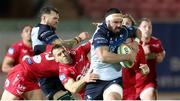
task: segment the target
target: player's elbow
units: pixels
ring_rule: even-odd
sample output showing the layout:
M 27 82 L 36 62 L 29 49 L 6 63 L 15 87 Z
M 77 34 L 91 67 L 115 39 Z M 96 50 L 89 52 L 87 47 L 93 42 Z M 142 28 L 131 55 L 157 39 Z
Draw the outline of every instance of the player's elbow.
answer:
M 69 86 L 65 85 L 64 87 L 69 91 L 74 94 L 77 93 L 78 93 L 78 89 L 72 85 L 67 85 Z
M 69 90 L 67 91 L 69 91 L 73 94 L 79 93 L 78 92 L 78 90 L 76 89 L 74 89 L 70 87 L 69 89 L 67 88 L 65 88 Z
M 106 56 L 105 55 L 101 55 L 99 56 L 98 56 L 101 62 L 107 62 L 108 61 Z
M 158 54 L 157 58 L 156 59 L 158 63 L 160 63 L 164 60 L 166 52 L 164 50 L 162 53 Z
M 6 71 L 3 65 L 1 69 L 3 73 L 4 72 Z
M 2 66 L 2 70 L 1 68 L 2 72 L 7 73 L 10 71 L 4 66 Z

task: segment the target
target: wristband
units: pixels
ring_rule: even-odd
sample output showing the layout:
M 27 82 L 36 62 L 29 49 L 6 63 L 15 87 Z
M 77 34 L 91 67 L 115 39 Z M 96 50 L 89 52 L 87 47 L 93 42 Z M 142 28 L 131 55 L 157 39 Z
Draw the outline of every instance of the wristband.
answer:
M 81 42 L 81 38 L 79 37 L 75 37 L 74 39 L 78 42 L 76 43 L 80 43 Z

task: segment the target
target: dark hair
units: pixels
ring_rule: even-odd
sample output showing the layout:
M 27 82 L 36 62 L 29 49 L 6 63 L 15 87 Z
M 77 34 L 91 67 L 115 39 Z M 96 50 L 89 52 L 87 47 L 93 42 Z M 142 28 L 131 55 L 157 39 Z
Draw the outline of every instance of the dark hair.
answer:
M 52 47 L 51 52 L 51 54 L 54 49 L 63 48 L 62 45 L 58 44 L 56 44 Z
M 29 25 L 23 25 L 22 27 L 21 25 L 20 32 L 21 34 L 25 28 L 28 27 L 33 28 L 33 26 Z
M 125 14 L 123 17 L 123 18 L 127 18 L 131 20 L 132 24 L 133 27 L 134 25 L 135 27 L 136 23 L 133 17 L 129 14 Z
M 138 22 L 138 27 L 143 21 L 150 22 L 152 21 L 148 18 L 141 18 Z
M 42 16 L 44 14 L 50 14 L 51 12 L 52 11 L 53 11 L 58 14 L 59 14 L 59 12 L 56 8 L 49 6 L 45 6 L 47 7 L 43 7 L 40 11 L 40 16 Z
M 110 15 L 113 14 L 118 13 L 122 13 L 119 9 L 115 8 L 111 8 L 106 11 L 105 18 Z

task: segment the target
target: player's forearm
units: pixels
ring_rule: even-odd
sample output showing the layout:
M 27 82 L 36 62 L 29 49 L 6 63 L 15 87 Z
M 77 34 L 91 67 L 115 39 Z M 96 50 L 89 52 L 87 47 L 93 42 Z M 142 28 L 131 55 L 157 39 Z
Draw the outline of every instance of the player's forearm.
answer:
M 68 80 L 69 84 L 65 84 L 65 88 L 71 92 L 71 93 L 75 93 L 74 94 L 79 92 L 84 86 L 86 84 L 84 79 L 80 79 L 80 80 L 72 82 L 73 81 L 69 81 Z M 71 82 L 71 83 L 70 84 L 70 82 Z
M 12 68 L 15 61 L 13 58 L 9 57 L 5 57 L 2 65 L 2 71 L 6 73 L 9 73 L 7 72 L 11 71 Z
M 64 43 L 67 47 L 71 48 L 81 42 L 79 41 L 77 41 L 74 37 L 73 39 L 65 40 L 64 39 L 63 45 Z
M 127 55 L 119 54 L 109 53 L 107 53 L 103 55 L 99 58 L 103 61 L 101 62 L 110 63 L 119 63 L 121 61 L 128 60 Z
M 7 73 L 9 73 L 11 71 L 12 67 L 12 66 L 7 65 L 3 65 L 2 68 L 2 72 Z
M 96 53 L 101 61 L 107 63 L 117 63 L 121 61 L 128 60 L 128 55 L 118 54 L 113 53 L 109 52 L 107 47 L 100 47 L 96 49 Z
M 52 42 L 52 44 L 61 44 L 69 48 L 71 48 L 81 42 L 81 40 L 76 37 L 71 39 L 65 40 L 63 40 L 57 39 Z

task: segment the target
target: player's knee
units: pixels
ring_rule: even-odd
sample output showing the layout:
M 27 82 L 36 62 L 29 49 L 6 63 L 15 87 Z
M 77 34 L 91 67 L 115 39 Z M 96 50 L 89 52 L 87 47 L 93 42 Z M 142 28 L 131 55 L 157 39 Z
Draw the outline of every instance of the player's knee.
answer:
M 147 94 L 148 96 L 147 97 L 151 100 L 156 100 L 157 99 L 156 94 L 156 92 L 154 91 L 152 91 Z
M 113 93 L 110 93 L 102 98 L 105 100 L 121 100 L 122 98 L 120 94 L 115 92 L 111 92 Z
M 104 101 L 105 100 L 121 100 L 122 98 L 122 87 L 120 85 L 116 84 L 113 84 L 111 85 L 107 88 L 106 89 L 103 94 Z
M 156 100 L 157 99 L 157 95 L 155 90 L 153 89 L 147 88 L 149 89 L 145 89 L 145 90 L 141 92 L 140 96 L 141 100 Z

